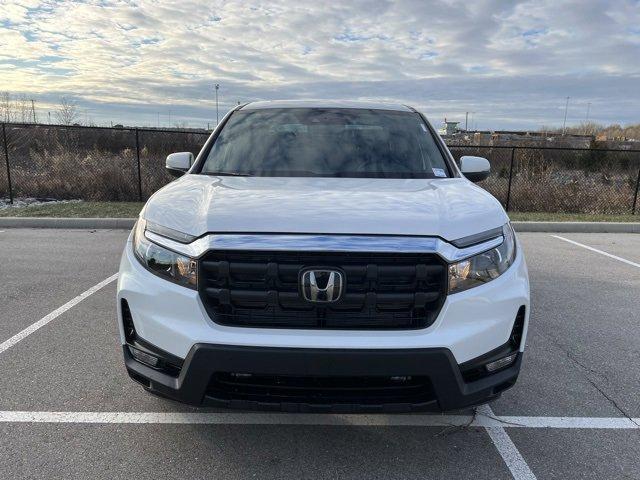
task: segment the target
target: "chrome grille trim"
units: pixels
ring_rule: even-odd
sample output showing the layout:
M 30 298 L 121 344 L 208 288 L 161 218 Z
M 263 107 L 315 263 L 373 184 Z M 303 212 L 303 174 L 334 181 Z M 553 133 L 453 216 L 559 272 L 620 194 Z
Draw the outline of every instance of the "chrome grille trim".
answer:
M 456 262 L 494 248 L 503 243 L 504 237 L 500 236 L 484 242 L 464 248 L 459 248 L 437 237 L 370 235 L 270 234 L 236 234 L 216 233 L 208 234 L 188 244 L 183 244 L 158 235 L 147 230 L 145 234 L 148 239 L 173 251 L 196 258 L 211 250 L 247 250 L 270 251 L 337 252 L 381 253 L 435 253 L 449 263 Z

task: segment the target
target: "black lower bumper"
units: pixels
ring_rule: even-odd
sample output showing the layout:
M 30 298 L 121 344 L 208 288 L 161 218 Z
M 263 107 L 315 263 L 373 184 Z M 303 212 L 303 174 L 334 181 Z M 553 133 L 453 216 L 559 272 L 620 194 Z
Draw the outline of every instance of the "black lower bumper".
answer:
M 125 345 L 124 350 L 125 363 L 130 376 L 151 391 L 174 400 L 198 406 L 220 406 L 233 408 L 303 412 L 382 412 L 443 411 L 460 409 L 488 402 L 515 383 L 520 369 L 522 353 L 509 368 L 467 382 L 451 352 L 445 348 L 390 350 L 270 348 L 201 344 L 197 344 L 190 350 L 176 377 L 148 366 L 134 359 Z

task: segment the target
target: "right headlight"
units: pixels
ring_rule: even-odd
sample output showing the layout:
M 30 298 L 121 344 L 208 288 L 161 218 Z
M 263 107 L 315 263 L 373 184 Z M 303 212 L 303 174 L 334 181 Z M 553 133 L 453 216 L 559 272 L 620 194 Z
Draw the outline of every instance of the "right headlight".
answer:
M 134 229 L 133 240 L 133 248 L 135 256 L 144 267 L 152 273 L 158 276 L 188 288 L 197 289 L 197 267 L 195 259 L 176 253 L 150 241 L 145 235 L 145 230 L 149 230 L 146 220 L 139 218 Z
M 449 293 L 457 293 L 486 283 L 496 278 L 506 271 L 514 262 L 516 251 L 514 231 L 509 223 L 503 225 L 503 234 L 504 240 L 499 246 L 487 251 L 454 264 L 449 265 L 448 273 L 449 285 Z

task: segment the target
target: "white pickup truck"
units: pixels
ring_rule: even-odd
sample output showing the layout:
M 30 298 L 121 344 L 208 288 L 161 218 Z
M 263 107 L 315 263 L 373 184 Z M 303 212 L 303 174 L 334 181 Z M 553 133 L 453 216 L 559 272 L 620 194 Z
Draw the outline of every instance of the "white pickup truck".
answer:
M 478 157 L 461 157 L 459 166 L 425 117 L 409 106 L 355 102 L 283 101 L 250 103 L 229 111 L 196 158 L 188 151 L 169 155 L 165 166 L 180 178 L 159 190 L 148 200 L 126 245 L 121 262 L 117 296 L 118 317 L 126 367 L 129 375 L 151 393 L 196 405 L 303 412 L 396 412 L 459 409 L 493 400 L 516 382 L 521 364 L 529 315 L 529 282 L 524 256 L 505 212 L 496 199 L 473 183 L 489 176 L 489 161 Z

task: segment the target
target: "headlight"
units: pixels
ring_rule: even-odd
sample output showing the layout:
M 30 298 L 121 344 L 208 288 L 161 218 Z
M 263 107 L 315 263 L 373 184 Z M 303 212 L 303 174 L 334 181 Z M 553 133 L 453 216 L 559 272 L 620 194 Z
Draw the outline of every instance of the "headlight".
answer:
M 515 236 L 511 225 L 507 223 L 503 228 L 504 241 L 497 247 L 462 261 L 449 266 L 449 293 L 457 293 L 486 283 L 496 278 L 506 271 L 514 261 L 516 252 L 515 245 Z
M 195 260 L 189 257 L 177 253 L 160 246 L 147 239 L 145 235 L 146 223 L 145 219 L 139 218 L 134 229 L 133 242 L 133 247 L 136 258 L 140 261 L 142 265 L 154 274 L 173 282 L 192 289 L 197 289 L 197 265 Z

